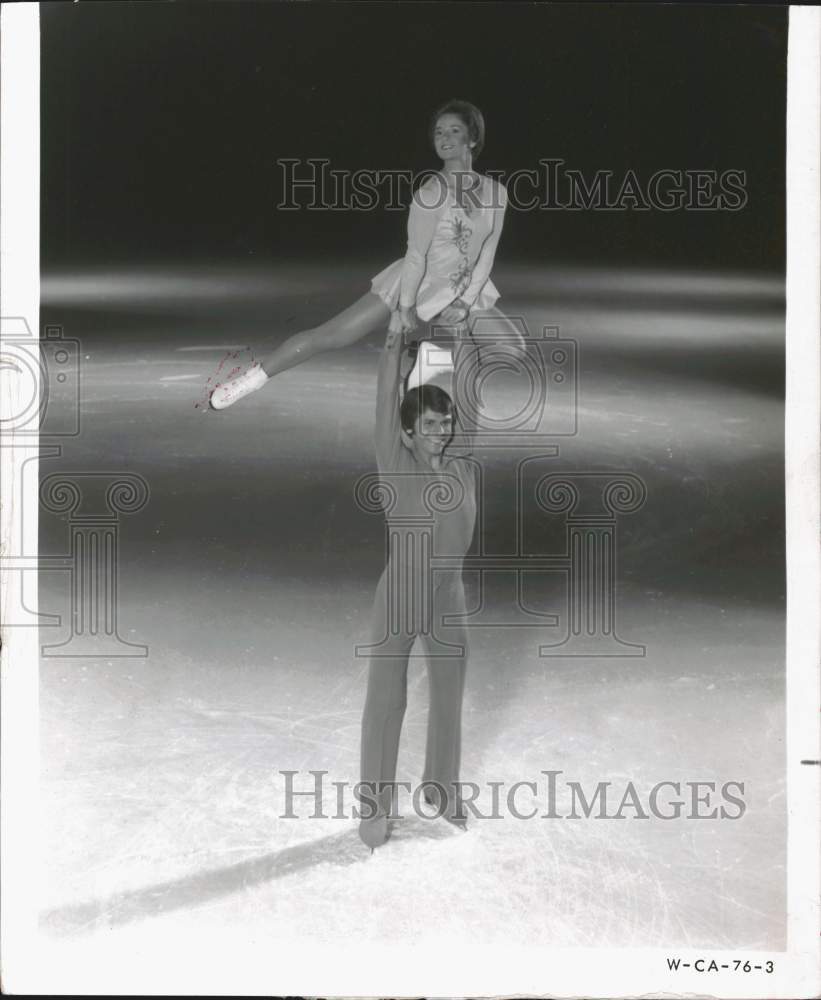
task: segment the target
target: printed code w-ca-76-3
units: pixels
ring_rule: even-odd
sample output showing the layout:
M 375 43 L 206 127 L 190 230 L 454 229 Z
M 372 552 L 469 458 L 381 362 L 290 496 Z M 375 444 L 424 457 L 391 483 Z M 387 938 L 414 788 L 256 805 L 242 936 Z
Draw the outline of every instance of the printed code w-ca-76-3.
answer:
M 732 960 L 728 962 L 720 962 L 715 959 L 700 959 L 690 962 L 685 962 L 677 958 L 668 958 L 667 962 L 669 971 L 679 971 L 685 969 L 692 969 L 697 972 L 708 972 L 729 971 L 749 973 L 753 971 L 761 971 L 768 973 L 774 973 L 774 963 L 770 960 L 759 963 L 754 963 L 749 960 Z

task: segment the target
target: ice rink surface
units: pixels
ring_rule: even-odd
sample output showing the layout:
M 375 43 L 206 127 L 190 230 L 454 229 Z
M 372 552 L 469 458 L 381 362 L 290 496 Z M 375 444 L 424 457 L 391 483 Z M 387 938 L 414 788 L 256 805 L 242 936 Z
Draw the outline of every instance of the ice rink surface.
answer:
M 355 819 L 336 817 L 336 782 L 356 782 L 367 663 L 353 649 L 366 640 L 373 592 L 384 559 L 383 523 L 354 505 L 355 480 L 373 469 L 372 429 L 378 336 L 285 373 L 252 396 L 220 414 L 194 406 L 225 352 L 251 346 L 258 357 L 292 331 L 317 323 L 364 292 L 379 263 L 326 270 L 280 263 L 239 274 L 217 268 L 160 273 L 97 272 L 45 276 L 43 318 L 81 341 L 81 430 L 39 472 L 138 472 L 150 485 L 149 503 L 135 515 L 120 517 L 118 628 L 122 639 L 148 645 L 147 658 L 41 658 L 42 823 L 45 854 L 40 925 L 49 940 L 110 947 L 119 940 L 149 943 L 222 934 L 274 943 L 425 940 L 553 946 L 659 946 L 778 949 L 785 946 L 783 299 L 778 277 L 506 268 L 494 273 L 506 313 L 524 317 L 532 331 L 551 324 L 578 343 L 578 430 L 543 471 L 630 471 L 646 483 L 647 501 L 618 524 L 617 628 L 624 641 L 646 645 L 646 656 L 626 658 L 539 657 L 555 629 L 478 629 L 472 634 L 464 710 L 462 778 L 479 782 L 538 781 L 542 805 L 546 769 L 591 791 L 599 781 L 647 790 L 660 781 L 744 781 L 745 815 L 733 820 L 585 819 L 473 820 L 465 834 L 438 820 L 408 816 L 373 857 L 358 839 Z M 485 551 L 504 551 L 509 542 L 512 454 L 486 454 Z M 398 779 L 421 779 L 428 693 L 424 661 L 413 659 Z M 63 616 L 63 626 L 41 630 L 41 643 L 60 643 L 69 633 L 69 589 L 64 572 L 40 573 L 40 611 Z M 283 818 L 286 769 L 308 790 L 310 770 L 325 770 L 325 819 L 311 818 L 313 800 L 300 799 L 297 819 Z M 526 598 L 530 606 L 565 617 L 566 596 L 557 576 L 535 574 Z M 69 545 L 66 519 L 41 511 L 40 554 L 63 554 Z M 559 516 L 543 536 L 560 545 L 564 522 Z M 487 602 L 503 601 L 490 585 Z

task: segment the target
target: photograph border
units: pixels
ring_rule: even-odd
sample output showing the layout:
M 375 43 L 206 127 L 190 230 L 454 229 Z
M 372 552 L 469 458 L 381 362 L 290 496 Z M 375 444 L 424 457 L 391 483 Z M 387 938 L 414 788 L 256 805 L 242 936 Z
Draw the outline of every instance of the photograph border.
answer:
M 682 960 L 774 960 L 775 972 L 767 976 L 666 970 L 671 948 L 615 949 L 481 949 L 454 957 L 445 944 L 421 955 L 411 942 L 401 947 L 321 947 L 311 942 L 286 954 L 276 954 L 264 940 L 242 942 L 228 930 L 216 940 L 169 941 L 163 954 L 143 954 L 126 936 L 102 950 L 99 943 L 48 945 L 38 938 L 36 905 L 39 876 L 38 629 L 4 627 L 0 655 L 2 729 L 0 959 L 3 991 L 11 993 L 135 993 L 360 996 L 577 996 L 596 997 L 696 995 L 747 998 L 798 998 L 819 996 L 819 913 L 821 817 L 821 746 L 818 729 L 821 581 L 819 553 L 819 288 L 819 155 L 821 7 L 789 7 L 787 96 L 786 518 L 787 572 L 786 760 L 788 805 L 788 944 L 786 952 L 675 949 Z M 32 334 L 36 358 L 39 332 L 40 134 L 39 6 L 35 3 L 4 4 L 0 11 L 2 75 L 0 194 L 0 342 L 22 318 Z M 27 556 L 37 556 L 37 444 L 28 436 L 16 439 L 12 428 L 0 447 L 1 523 L 0 582 L 3 615 L 20 602 L 36 613 L 36 573 L 11 572 L 3 557 L 19 542 Z M 24 509 L 34 515 L 23 519 L 15 499 L 26 463 Z M 15 384 L 12 375 L 0 369 L 4 391 Z

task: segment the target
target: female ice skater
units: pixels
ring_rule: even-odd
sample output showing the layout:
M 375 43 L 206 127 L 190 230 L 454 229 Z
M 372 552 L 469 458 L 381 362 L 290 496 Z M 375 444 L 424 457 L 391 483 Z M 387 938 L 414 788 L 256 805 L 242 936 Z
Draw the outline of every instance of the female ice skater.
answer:
M 466 614 L 461 563 L 472 541 L 476 519 L 476 464 L 471 458 L 449 454 L 456 416 L 450 396 L 438 386 L 427 384 L 406 391 L 400 405 L 401 319 L 393 316 L 379 364 L 375 432 L 377 466 L 390 539 L 387 563 L 376 590 L 366 698 L 361 733 L 360 837 L 372 850 L 388 839 L 400 735 L 406 705 L 408 657 L 417 637 L 426 648 L 430 701 L 423 789 L 426 800 L 453 824 L 464 827 L 466 819 L 459 783 L 462 702 L 467 656 L 467 638 L 464 626 L 443 619 Z M 458 340 L 453 354 L 459 383 L 475 372 L 478 350 L 463 337 Z
M 415 193 L 409 214 L 407 254 L 373 277 L 370 290 L 341 313 L 318 326 L 293 335 L 264 359 L 237 377 L 216 388 L 210 398 L 211 407 L 221 410 L 266 384 L 271 377 L 328 350 L 348 346 L 383 328 L 395 313 L 405 334 L 418 328 L 418 320 L 452 326 L 466 320 L 471 327 L 480 316 L 493 319 L 492 330 L 509 343 L 521 344 L 521 334 L 494 305 L 500 294 L 489 278 L 504 219 L 508 193 L 502 184 L 473 171 L 473 160 L 481 153 L 485 137 L 484 119 L 478 108 L 468 102 L 453 100 L 441 107 L 431 118 L 430 136 L 435 150 L 442 161 L 442 171 L 423 184 Z M 426 380 L 415 368 L 409 386 Z M 425 352 L 418 352 L 417 369 Z

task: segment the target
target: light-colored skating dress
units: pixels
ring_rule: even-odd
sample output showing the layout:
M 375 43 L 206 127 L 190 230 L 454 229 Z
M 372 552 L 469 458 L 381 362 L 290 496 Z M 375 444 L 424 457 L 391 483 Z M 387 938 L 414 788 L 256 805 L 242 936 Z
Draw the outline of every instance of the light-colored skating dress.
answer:
M 464 196 L 469 212 L 459 205 L 454 194 L 438 175 L 423 184 L 414 195 L 408 219 L 408 246 L 406 256 L 396 261 L 371 279 L 371 289 L 394 311 L 400 306 L 415 306 L 418 317 L 427 323 L 455 300 L 462 299 L 473 312 L 492 310 L 500 294 L 489 277 L 502 228 L 507 201 L 507 190 L 497 181 L 484 177 L 480 188 Z

